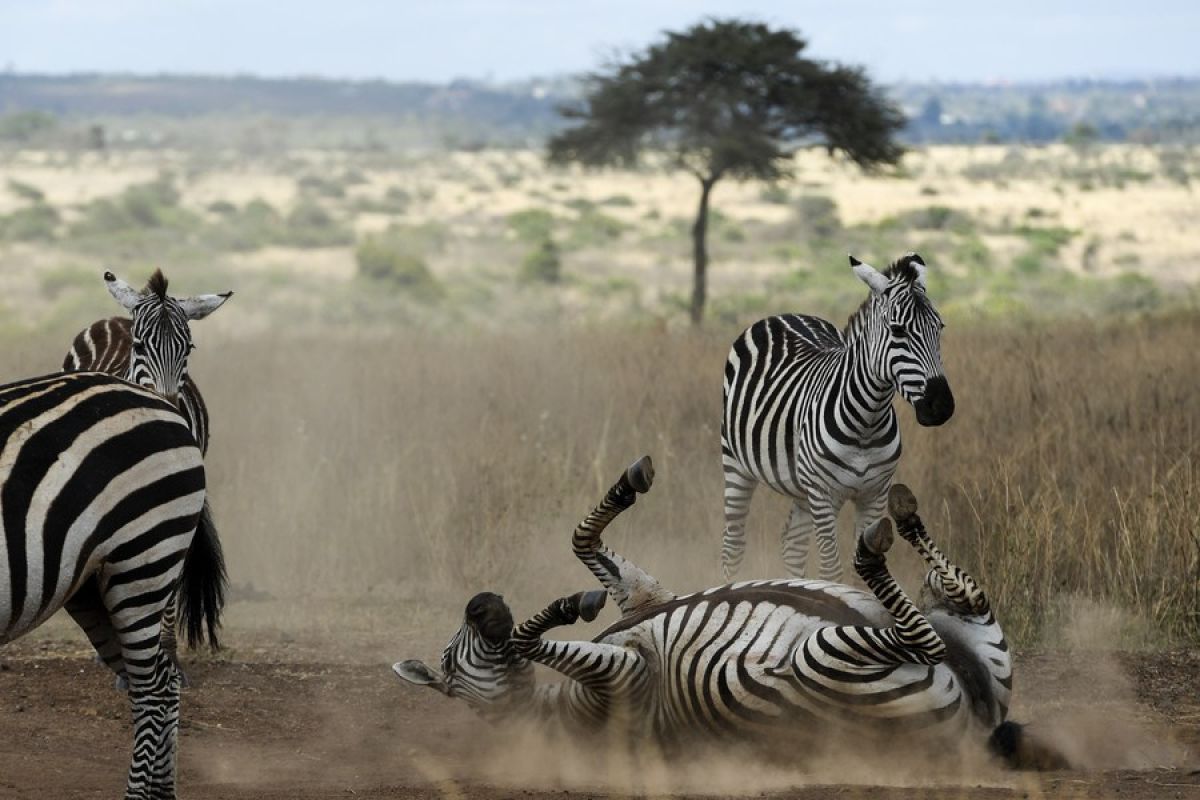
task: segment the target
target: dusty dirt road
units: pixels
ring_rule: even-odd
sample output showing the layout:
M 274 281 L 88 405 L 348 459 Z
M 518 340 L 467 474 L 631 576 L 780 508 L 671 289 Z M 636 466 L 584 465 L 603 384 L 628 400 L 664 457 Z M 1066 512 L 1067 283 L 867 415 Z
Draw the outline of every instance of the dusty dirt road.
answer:
M 732 761 L 716 769 L 710 762 L 636 767 L 558 751 L 553 743 L 530 748 L 511 735 L 478 721 L 463 705 L 395 681 L 386 664 L 345 666 L 300 658 L 293 661 L 192 661 L 188 668 L 195 685 L 185 692 L 181 736 L 180 797 L 193 800 L 268 798 L 560 798 L 654 796 L 779 796 L 806 798 L 1015 798 L 1038 797 L 1200 798 L 1200 651 L 1114 656 L 1025 655 L 1018 660 L 1018 718 L 1039 718 L 1085 768 L 1039 775 L 1011 773 L 984 762 L 914 765 L 902 771 L 848 757 L 839 763 L 787 770 Z M 20 641 L 0 651 L 0 798 L 119 798 L 131 740 L 126 698 L 112 688 L 110 676 L 79 648 Z

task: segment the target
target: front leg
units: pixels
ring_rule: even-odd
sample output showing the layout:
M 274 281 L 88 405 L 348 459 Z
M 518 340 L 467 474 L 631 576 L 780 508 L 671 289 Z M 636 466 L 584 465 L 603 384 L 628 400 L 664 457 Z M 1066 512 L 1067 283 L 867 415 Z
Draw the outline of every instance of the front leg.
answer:
M 812 494 L 808 500 L 817 541 L 819 561 L 819 578 L 833 582 L 840 582 L 843 576 L 843 568 L 841 563 L 837 538 L 837 515 L 840 508 L 840 502 L 836 503 L 828 495 Z
M 887 571 L 885 555 L 893 540 L 891 521 L 885 518 L 870 527 L 858 541 L 854 562 L 856 571 L 895 620 L 895 626 L 883 628 L 858 625 L 848 626 L 831 626 L 819 629 L 798 646 L 793 656 L 793 668 L 802 685 L 815 685 L 836 689 L 842 685 L 845 694 L 857 694 L 864 681 L 889 678 L 894 667 L 907 664 L 936 665 L 945 658 L 945 645 L 926 619 L 916 608 Z
M 516 654 L 561 673 L 573 681 L 564 690 L 563 696 L 568 716 L 580 721 L 601 722 L 611 717 L 616 707 L 635 705 L 644 694 L 648 683 L 648 672 L 644 658 L 634 650 L 616 645 L 588 642 L 544 641 L 541 636 L 552 628 L 571 624 L 581 617 L 590 621 L 597 614 L 605 596 L 603 591 L 576 594 L 555 601 L 533 617 L 514 629 L 511 641 Z

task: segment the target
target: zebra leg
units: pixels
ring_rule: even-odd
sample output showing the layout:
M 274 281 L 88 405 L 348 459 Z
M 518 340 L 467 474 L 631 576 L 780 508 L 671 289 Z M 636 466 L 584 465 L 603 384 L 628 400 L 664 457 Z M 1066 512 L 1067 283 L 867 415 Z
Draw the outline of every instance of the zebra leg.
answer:
M 793 655 L 793 668 L 802 685 L 815 687 L 819 691 L 837 688 L 839 674 L 846 674 L 848 683 L 861 685 L 865 679 L 873 677 L 884 678 L 893 667 L 905 664 L 935 665 L 944 660 L 945 644 L 887 571 L 885 554 L 893 542 L 891 521 L 885 518 L 869 527 L 857 543 L 854 564 L 856 571 L 896 621 L 894 626 L 885 628 L 862 626 L 831 626 L 818 629 L 800 644 Z M 856 694 L 851 685 L 847 693 Z
M 598 723 L 607 719 L 618 705 L 635 706 L 648 685 L 649 671 L 644 658 L 636 650 L 611 644 L 587 642 L 545 641 L 540 637 L 552 628 L 571 624 L 581 617 L 586 618 L 591 596 L 600 592 L 588 592 L 557 600 L 533 617 L 515 628 L 511 640 L 515 653 L 563 674 L 572 681 L 565 689 L 566 713 L 578 721 Z
M 814 527 L 812 515 L 805 501 L 798 499 L 794 501 L 781 537 L 782 558 L 790 576 L 801 577 L 805 574 L 808 556 Z
M 956 605 L 976 615 L 984 615 L 990 611 L 990 602 L 975 580 L 961 568 L 950 562 L 929 536 L 918 513 L 918 503 L 910 489 L 902 484 L 896 484 L 890 490 L 888 500 L 889 511 L 896 521 L 898 531 L 903 538 L 917 550 L 931 570 L 926 580 L 931 589 L 942 594 Z
M 128 690 L 128 682 L 125 672 L 125 665 L 117 635 L 100 595 L 96 577 L 92 576 L 86 580 L 64 606 L 67 612 L 85 633 L 96 652 L 99 661 L 109 667 L 116 675 L 116 688 L 121 691 Z
M 643 607 L 673 599 L 675 595 L 663 588 L 658 581 L 639 567 L 603 545 L 602 533 L 612 520 L 635 502 L 637 494 L 648 492 L 653 482 L 654 471 L 650 458 L 647 455 L 630 466 L 609 490 L 602 501 L 575 529 L 572 539 L 573 552 L 597 578 L 626 615 Z
M 162 625 L 161 646 L 168 655 L 179 674 L 181 689 L 190 687 L 190 681 L 186 673 L 182 668 L 178 660 L 177 630 L 178 592 L 176 592 L 169 601 L 164 611 Z
M 142 580 L 128 578 L 121 569 L 106 567 L 101 576 L 102 597 L 119 641 L 128 679 L 133 716 L 134 742 L 125 800 L 175 800 L 175 760 L 180 698 L 179 674 L 169 654 L 162 646 L 163 623 L 167 608 L 175 596 L 178 567 Z M 131 565 L 134 572 L 143 565 Z
M 727 459 L 724 468 L 724 506 L 725 528 L 721 554 L 722 569 L 725 580 L 732 580 L 740 568 L 744 558 L 746 544 L 745 529 L 745 521 L 757 483 L 755 479 L 743 475 L 730 464 Z
M 835 506 L 828 497 L 814 494 L 809 496 L 809 506 L 817 539 L 819 562 L 819 577 L 823 580 L 838 582 L 843 578 L 843 571 L 837 539 L 837 515 L 840 507 Z M 795 577 L 804 577 L 800 574 Z

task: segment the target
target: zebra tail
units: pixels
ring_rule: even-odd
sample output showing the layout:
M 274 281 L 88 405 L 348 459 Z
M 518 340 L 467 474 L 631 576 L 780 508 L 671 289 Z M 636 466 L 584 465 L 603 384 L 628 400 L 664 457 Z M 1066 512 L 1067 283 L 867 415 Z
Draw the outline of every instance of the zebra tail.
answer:
M 1011 721 L 1005 721 L 995 728 L 989 739 L 988 745 L 992 753 L 1000 758 L 1012 769 L 1024 771 L 1056 771 L 1070 768 L 1070 763 L 1060 751 L 1049 743 L 1029 734 L 1025 726 Z
M 225 599 L 227 576 L 223 553 L 209 503 L 206 498 L 191 544 L 185 557 L 179 595 L 179 608 L 180 626 L 185 631 L 188 645 L 194 649 L 203 644 L 206 639 L 213 650 L 220 648 L 217 632 Z

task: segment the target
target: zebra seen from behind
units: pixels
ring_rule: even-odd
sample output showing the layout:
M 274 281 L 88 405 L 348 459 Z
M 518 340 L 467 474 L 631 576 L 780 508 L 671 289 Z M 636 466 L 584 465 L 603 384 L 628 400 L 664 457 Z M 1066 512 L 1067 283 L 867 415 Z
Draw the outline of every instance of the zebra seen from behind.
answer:
M 204 319 L 232 297 L 233 291 L 176 299 L 167 294 L 168 282 L 160 270 L 156 270 L 141 293 L 110 272 L 104 272 L 104 280 L 111 295 L 131 316 L 98 320 L 77 335 L 63 362 L 63 371 L 97 371 L 117 376 L 155 391 L 177 405 L 186 418 L 203 452 L 207 452 L 209 440 L 209 416 L 202 395 L 188 372 L 188 362 L 191 351 L 195 349 L 188 321 Z
M 202 519 L 206 485 L 202 454 L 180 412 L 157 394 L 102 373 L 61 373 L 0 387 L 0 611 L 0 646 L 29 632 L 63 607 L 84 631 L 104 663 L 127 682 L 133 713 L 133 751 L 125 796 L 129 800 L 174 798 L 180 678 L 172 656 L 174 598 L 178 595 L 182 628 L 193 645 L 215 640 L 221 609 L 224 574 L 215 530 Z
M 819 576 L 834 581 L 843 575 L 837 540 L 837 515 L 846 501 L 853 501 L 857 509 L 856 536 L 883 516 L 889 487 L 901 453 L 900 428 L 891 402 L 896 391 L 914 406 L 919 424 L 930 427 L 945 423 L 954 413 L 954 400 L 943 370 L 940 339 L 943 322 L 926 292 L 926 267 L 920 256 L 910 252 L 882 272 L 850 256 L 851 269 L 870 289 L 870 294 L 841 332 L 822 318 L 792 314 L 770 317 L 753 324 L 734 341 L 724 369 L 724 406 L 721 432 L 725 527 L 721 558 L 726 580 L 737 573 L 745 552 L 745 520 L 755 488 L 761 483 L 793 499 L 793 506 L 781 536 L 783 559 L 790 575 L 803 577 L 814 529 L 819 549 Z
M 930 567 L 922 590 L 929 600 L 925 612 L 918 610 L 888 572 L 885 555 L 893 542 L 892 522 L 885 518 L 868 527 L 858 539 L 853 566 L 870 591 L 818 580 L 767 580 L 742 582 L 677 597 L 635 564 L 604 546 L 601 536 L 607 525 L 650 487 L 654 471 L 647 457 L 629 468 L 573 533 L 573 550 L 606 589 L 560 599 L 514 628 L 512 614 L 500 595 L 484 592 L 469 601 L 463 623 L 443 652 L 440 672 L 414 659 L 393 666 L 399 678 L 461 699 L 490 719 L 532 718 L 593 736 L 602 725 L 630 743 L 648 739 L 668 749 L 694 739 L 758 744 L 819 742 L 840 731 L 860 740 L 892 740 L 899 733 L 932 744 L 954 744 L 965 736 L 1001 742 L 1007 757 L 1029 749 L 1020 727 L 1006 721 L 1012 681 L 1010 652 L 986 595 L 965 571 L 948 561 L 926 533 L 911 492 L 899 484 L 891 490 L 891 508 L 900 534 Z M 551 641 L 541 637 L 552 628 L 594 618 L 608 595 L 619 605 L 623 617 L 590 641 Z M 538 683 L 533 664 L 541 664 L 567 677 L 562 683 Z

